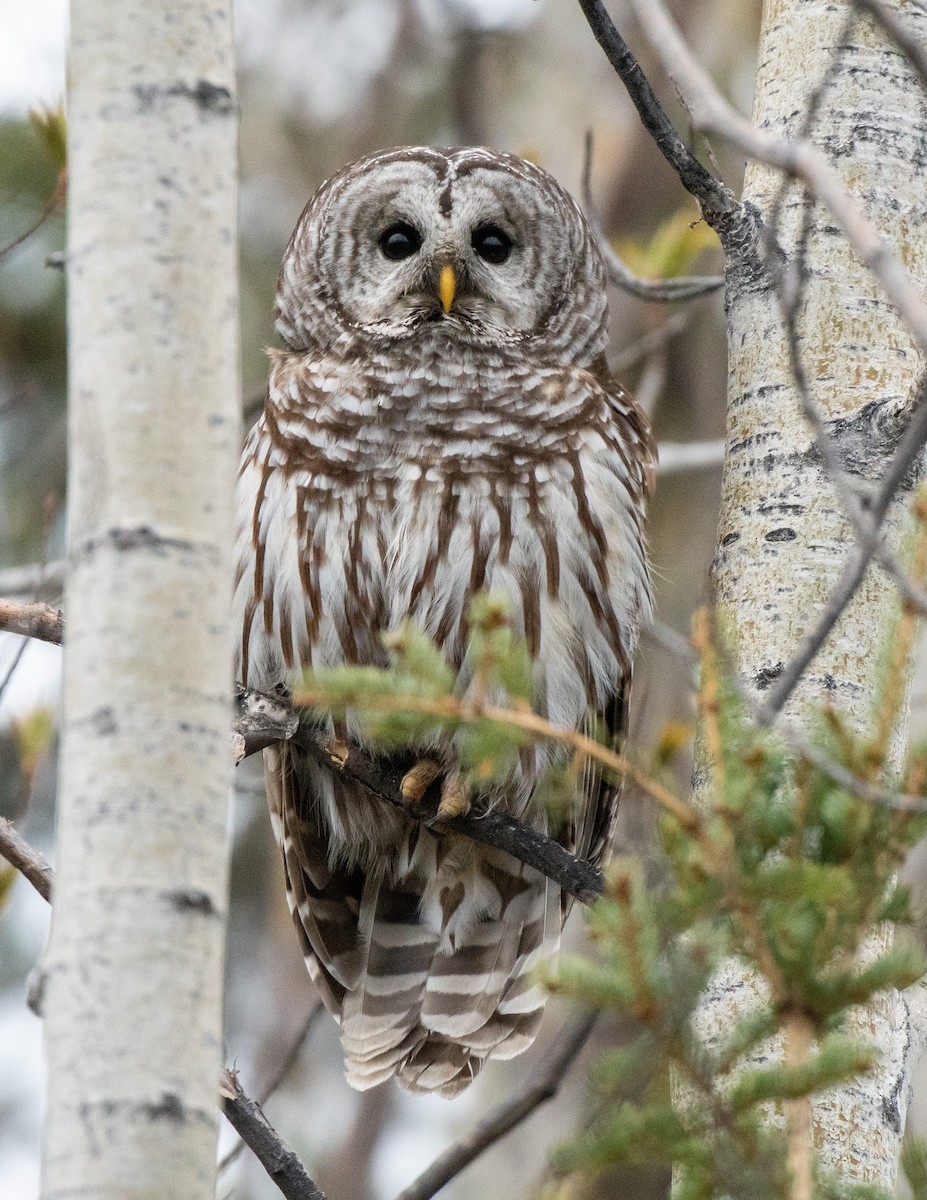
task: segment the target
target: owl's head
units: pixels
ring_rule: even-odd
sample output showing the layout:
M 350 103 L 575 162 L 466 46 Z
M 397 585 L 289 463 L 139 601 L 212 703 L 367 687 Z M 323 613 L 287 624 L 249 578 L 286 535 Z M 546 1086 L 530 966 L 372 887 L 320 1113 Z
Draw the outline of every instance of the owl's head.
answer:
M 517 157 L 480 148 L 451 149 L 401 148 L 378 153 L 350 164 L 326 182 L 304 210 L 285 254 L 277 292 L 277 329 L 290 348 L 335 351 L 421 338 L 499 346 L 536 342 L 538 350 L 579 362 L 589 361 L 604 348 L 606 307 L 603 262 L 582 213 L 567 192 L 545 171 Z

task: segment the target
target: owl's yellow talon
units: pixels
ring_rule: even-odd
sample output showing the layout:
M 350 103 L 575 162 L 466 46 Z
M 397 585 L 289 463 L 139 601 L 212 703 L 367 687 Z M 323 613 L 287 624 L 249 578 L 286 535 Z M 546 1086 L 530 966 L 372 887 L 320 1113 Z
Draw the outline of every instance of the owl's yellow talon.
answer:
M 436 821 L 450 820 L 458 816 L 465 815 L 469 812 L 471 805 L 470 797 L 458 771 L 449 771 L 442 784 L 441 797 L 436 816 Z
M 428 789 L 441 772 L 442 767 L 439 762 L 429 759 L 419 760 L 406 774 L 401 781 L 400 790 L 403 799 L 411 808 L 420 805 Z

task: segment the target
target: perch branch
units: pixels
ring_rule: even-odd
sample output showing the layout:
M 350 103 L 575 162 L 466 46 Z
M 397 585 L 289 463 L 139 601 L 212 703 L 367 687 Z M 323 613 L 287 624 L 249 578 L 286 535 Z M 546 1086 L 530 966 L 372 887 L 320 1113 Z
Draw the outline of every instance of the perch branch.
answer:
M 291 741 L 336 773 L 354 779 L 384 801 L 405 808 L 400 789 L 403 770 L 382 759 L 373 758 L 356 747 L 335 746 L 318 728 L 300 722 L 296 711 L 284 700 L 256 692 L 244 691 L 240 694 L 235 727 L 235 757 L 239 760 L 278 741 Z M 571 854 L 559 843 L 500 812 L 492 812 L 474 813 L 443 823 L 442 829 L 501 849 L 544 874 L 581 902 L 590 903 L 603 893 L 603 874 L 597 867 Z M 0 630 L 10 630 L 59 644 L 63 625 L 61 615 L 45 605 L 22 605 L 0 599 Z M 584 739 L 583 752 L 600 759 L 610 752 L 590 739 Z M 681 819 L 686 820 L 690 809 L 674 797 Z M 614 756 L 604 764 L 620 768 L 626 761 Z M 654 785 L 666 797 L 672 797 L 667 790 Z M 634 777 L 638 774 L 627 764 Z
M 406 769 L 387 760 L 374 758 L 357 747 L 334 742 L 319 728 L 299 722 L 293 709 L 286 703 L 261 694 L 245 691 L 239 699 L 239 730 L 243 722 L 249 726 L 254 705 L 260 709 L 261 728 L 258 735 L 245 734 L 246 754 L 280 740 L 290 741 L 336 773 L 360 783 L 380 799 L 409 811 L 399 789 Z M 602 894 L 603 876 L 599 868 L 573 855 L 557 842 L 501 812 L 493 811 L 478 813 L 472 812 L 442 823 L 441 831 L 464 836 L 505 851 L 559 884 L 565 891 L 584 903 L 590 903 Z

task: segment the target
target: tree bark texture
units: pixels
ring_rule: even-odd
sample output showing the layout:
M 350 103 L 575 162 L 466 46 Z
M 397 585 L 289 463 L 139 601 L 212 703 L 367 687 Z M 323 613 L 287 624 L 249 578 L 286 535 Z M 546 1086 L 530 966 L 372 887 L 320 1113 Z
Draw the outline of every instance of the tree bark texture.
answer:
M 913 405 L 923 359 L 873 276 L 860 264 L 822 206 L 812 207 L 800 185 L 788 186 L 777 218 L 782 176 L 765 166 L 748 165 L 743 198 L 758 207 L 766 224 L 776 225 L 785 260 L 731 264 L 728 277 L 729 371 L 727 447 L 723 479 L 718 553 L 713 568 L 713 586 L 721 626 L 733 640 L 739 670 L 756 700 L 762 701 L 827 601 L 855 538 L 840 499 L 827 477 L 814 432 L 802 412 L 779 300 L 771 279 L 783 268 L 789 288 L 799 288 L 795 331 L 811 395 L 844 464 L 850 483 L 863 494 L 878 484 Z M 779 136 L 807 134 L 826 154 L 921 288 L 927 283 L 927 144 L 927 103 L 918 79 L 902 54 L 868 18 L 858 17 L 848 30 L 849 6 L 824 0 L 765 0 L 754 113 L 754 124 Z M 880 1071 L 822 1098 L 814 1104 L 815 1143 L 824 1163 L 847 1180 L 893 1186 L 907 1099 L 906 1057 L 914 1037 L 907 999 L 891 993 L 860 1016 L 858 1029 L 884 1052 Z M 880 571 L 873 569 L 784 708 L 786 720 L 805 723 L 813 708 L 831 700 L 861 729 L 870 728 L 880 652 L 898 599 L 893 583 Z M 759 1000 L 758 984 L 730 963 L 708 991 L 699 1020 L 706 1036 L 729 1029 L 732 1015 Z M 921 39 L 927 39 L 927 13 L 899 0 L 897 11 Z M 904 522 L 902 502 L 886 522 L 896 546 Z M 817 113 L 804 129 L 810 96 L 821 85 Z M 703 786 L 708 772 L 703 749 L 695 780 Z M 892 749 L 899 758 L 904 748 L 904 730 L 899 730 Z M 796 275 L 806 217 L 803 273 Z
M 69 513 L 63 734 L 54 917 L 43 968 L 49 1086 L 42 1200 L 212 1200 L 214 1186 L 230 781 L 229 736 L 232 691 L 229 616 L 231 585 L 231 498 L 239 435 L 236 196 L 236 119 L 231 7 L 227 2 L 164 0 L 158 4 L 73 0 L 69 73 Z

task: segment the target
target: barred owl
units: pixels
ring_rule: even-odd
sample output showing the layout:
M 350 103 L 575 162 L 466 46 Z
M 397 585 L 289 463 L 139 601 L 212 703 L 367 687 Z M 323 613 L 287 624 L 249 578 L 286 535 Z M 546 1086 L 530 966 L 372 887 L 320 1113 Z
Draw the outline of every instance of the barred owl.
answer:
M 646 418 L 608 372 L 604 263 L 578 206 L 548 173 L 519 158 L 483 149 L 399 148 L 360 159 L 329 179 L 305 208 L 284 256 L 277 292 L 277 328 L 286 349 L 272 352 L 266 408 L 246 442 L 238 486 L 238 670 L 243 684 L 268 691 L 306 667 L 386 663 L 381 635 L 409 618 L 435 640 L 454 667 L 461 696 L 470 685 L 467 614 L 472 595 L 484 587 L 504 594 L 533 659 L 536 708 L 558 725 L 579 729 L 594 713 L 620 725 L 639 623 L 651 605 L 642 526 L 656 457 Z M 454 1095 L 467 1085 L 488 1058 L 513 1058 L 534 1040 L 545 999 L 532 970 L 557 950 L 564 908 L 556 885 L 500 851 L 445 834 L 336 776 L 285 744 L 264 752 L 269 806 L 284 861 L 288 900 L 312 979 L 341 1028 L 348 1081 L 362 1090 L 395 1076 L 408 1088 Z M 567 828 L 550 830 L 579 854 L 598 860 L 607 850 L 616 798 L 610 788 L 590 777 Z M 541 750 L 525 754 L 509 779 L 478 798 L 542 829 L 549 818 L 534 794 L 546 760 Z M 467 807 L 450 744 L 442 749 L 442 815 Z M 406 790 L 415 799 L 438 769 L 409 756 Z

